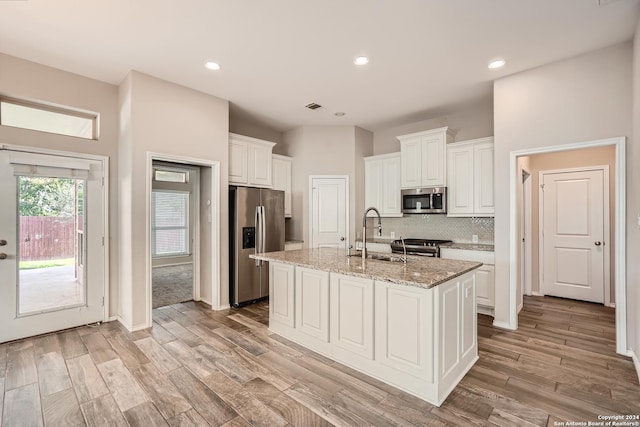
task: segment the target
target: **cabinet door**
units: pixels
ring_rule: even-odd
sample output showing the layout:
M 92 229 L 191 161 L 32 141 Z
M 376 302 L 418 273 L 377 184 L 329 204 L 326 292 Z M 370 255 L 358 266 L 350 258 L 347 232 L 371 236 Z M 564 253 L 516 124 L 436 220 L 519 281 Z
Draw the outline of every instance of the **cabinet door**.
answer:
M 272 147 L 267 145 L 251 143 L 248 143 L 248 184 L 263 187 L 272 187 Z
M 324 342 L 329 342 L 329 273 L 325 272 L 301 267 L 297 267 L 295 274 L 296 328 L 299 331 L 311 337 Z
M 440 325 L 440 341 L 439 345 L 440 359 L 438 377 L 442 380 L 448 376 L 454 370 L 461 358 L 460 344 L 461 344 L 460 334 L 461 326 L 461 289 L 459 281 L 453 279 L 453 281 L 440 285 L 436 288 L 439 296 L 438 301 L 440 313 L 439 317 Z
M 400 156 L 394 156 L 382 160 L 382 175 L 380 188 L 382 188 L 382 200 L 379 201 L 382 208 L 382 216 L 401 216 L 401 161 Z
M 383 185 L 382 176 L 382 161 L 379 159 L 365 159 L 365 207 L 376 207 L 381 211 L 381 215 L 383 209 L 381 205 Z M 368 216 L 376 216 L 374 212 L 369 212 Z
M 247 143 L 243 141 L 239 141 L 229 140 L 229 182 L 239 184 L 248 184 L 248 173 L 247 169 L 248 159 Z
M 269 262 L 269 315 L 269 321 L 281 324 L 281 325 L 294 328 L 294 302 L 294 266 L 292 265 Z
M 284 191 L 285 195 L 284 200 L 284 209 L 285 217 L 292 217 L 291 187 L 291 162 L 289 159 L 274 155 L 272 163 L 272 188 L 276 190 Z
M 446 180 L 445 136 L 445 134 L 433 135 L 423 137 L 421 145 L 421 160 L 422 164 L 421 179 L 421 185 L 426 187 L 437 186 L 446 186 Z
M 472 214 L 474 207 L 474 184 L 473 161 L 474 150 L 472 146 L 467 146 L 449 149 L 447 154 L 448 160 L 448 204 L 447 208 L 449 216 L 455 216 L 461 214 Z
M 376 361 L 430 383 L 434 381 L 433 364 L 434 355 L 433 328 L 433 289 L 417 289 L 382 281 L 375 281 L 375 305 L 376 309 L 375 330 Z
M 367 359 L 373 359 L 373 332 L 374 328 L 373 311 L 374 301 L 373 280 L 366 279 L 332 273 L 330 277 L 330 292 L 331 308 L 330 319 L 331 329 L 330 340 L 332 345 L 344 358 L 348 358 L 352 355 L 363 357 Z
M 474 212 L 482 214 L 492 214 L 495 212 L 494 205 L 494 143 L 486 143 L 484 144 L 479 144 L 474 147 L 474 179 L 475 183 L 474 194 Z
M 466 358 L 472 352 L 476 352 L 477 343 L 476 326 L 477 328 L 475 289 L 474 283 L 476 275 L 472 274 L 465 277 L 461 278 L 460 282 L 461 290 L 461 312 L 462 316 L 461 321 L 461 359 Z
M 401 142 L 401 184 L 402 188 L 418 188 L 422 186 L 422 176 L 421 172 L 422 154 L 421 137 L 416 137 Z
M 494 275 L 495 267 L 492 265 L 487 265 L 485 264 L 476 270 L 476 300 L 477 304 L 488 307 L 494 307 L 495 280 Z

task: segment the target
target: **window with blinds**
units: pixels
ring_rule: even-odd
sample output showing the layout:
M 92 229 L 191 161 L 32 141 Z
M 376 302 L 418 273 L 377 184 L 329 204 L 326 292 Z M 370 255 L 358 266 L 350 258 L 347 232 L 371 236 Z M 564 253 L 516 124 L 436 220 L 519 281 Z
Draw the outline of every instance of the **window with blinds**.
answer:
M 180 191 L 171 191 L 153 190 L 152 195 L 152 252 L 153 256 L 180 256 L 189 254 L 189 235 L 188 231 L 189 227 L 189 193 Z

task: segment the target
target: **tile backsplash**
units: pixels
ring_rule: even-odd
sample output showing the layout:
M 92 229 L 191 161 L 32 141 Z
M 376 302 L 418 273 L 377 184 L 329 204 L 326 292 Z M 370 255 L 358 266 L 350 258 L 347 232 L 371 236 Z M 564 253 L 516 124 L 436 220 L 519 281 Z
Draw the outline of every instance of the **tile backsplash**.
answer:
M 407 215 L 401 218 L 382 218 L 382 225 L 383 237 L 390 237 L 390 233 L 394 231 L 396 239 L 403 235 L 406 238 L 421 238 L 444 239 L 452 240 L 458 243 L 472 243 L 472 235 L 478 235 L 478 243 L 487 244 L 494 244 L 494 217 L 488 217 L 458 218 L 444 215 L 432 214 L 426 214 L 424 215 Z M 371 230 L 367 233 L 370 238 Z M 367 226 L 371 226 L 371 221 Z

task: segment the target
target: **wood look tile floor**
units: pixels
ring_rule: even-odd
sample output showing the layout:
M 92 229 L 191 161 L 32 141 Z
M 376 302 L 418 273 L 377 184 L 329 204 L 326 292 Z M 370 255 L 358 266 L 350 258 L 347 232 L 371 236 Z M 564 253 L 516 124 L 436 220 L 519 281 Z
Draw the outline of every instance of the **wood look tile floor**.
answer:
M 615 354 L 614 310 L 599 305 L 546 297 L 529 297 L 519 316 L 520 330 L 512 332 L 492 328 L 490 317 L 479 315 L 479 361 L 439 408 L 269 333 L 267 304 L 263 303 L 236 310 L 213 312 L 204 304 L 188 302 L 154 310 L 154 328 L 130 334 L 116 322 L 79 328 L 0 345 L 0 426 L 200 426 L 211 425 L 238 426 L 318 426 L 331 425 L 422 426 L 428 425 L 551 426 L 560 421 L 595 421 L 599 415 L 640 415 L 640 386 L 631 360 Z

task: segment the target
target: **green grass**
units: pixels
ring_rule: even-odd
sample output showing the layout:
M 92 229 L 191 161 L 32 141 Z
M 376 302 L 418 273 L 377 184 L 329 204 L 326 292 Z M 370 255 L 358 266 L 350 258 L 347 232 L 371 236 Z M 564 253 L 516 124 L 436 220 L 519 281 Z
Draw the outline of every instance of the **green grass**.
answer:
M 63 259 L 42 260 L 34 261 L 20 261 L 19 266 L 20 270 L 25 270 L 46 268 L 64 266 L 74 265 L 75 261 L 75 258 L 67 258 Z

